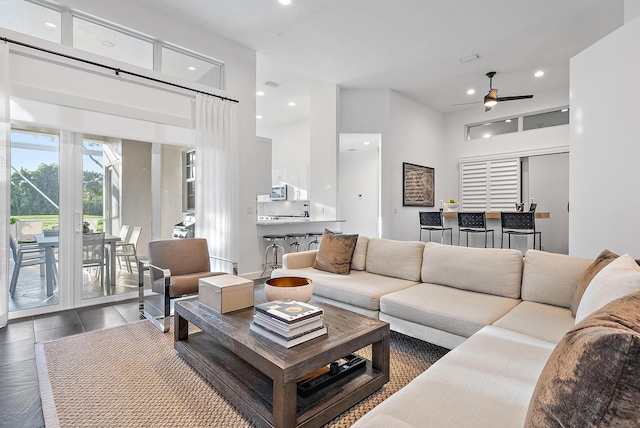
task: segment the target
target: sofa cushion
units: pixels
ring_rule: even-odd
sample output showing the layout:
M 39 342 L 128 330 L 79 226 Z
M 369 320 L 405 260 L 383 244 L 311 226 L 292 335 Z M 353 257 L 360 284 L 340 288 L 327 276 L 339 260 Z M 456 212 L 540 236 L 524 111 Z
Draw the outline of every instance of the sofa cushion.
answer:
M 352 428 L 374 427 L 379 428 L 404 427 L 400 422 L 414 427 L 459 428 L 463 427 L 484 428 L 504 428 L 523 427 L 530 399 L 540 373 L 555 345 L 515 332 L 489 326 L 484 328 L 451 351 L 403 388 L 381 403 L 354 424 Z
M 342 302 L 369 310 L 378 311 L 380 307 L 380 297 L 386 294 L 416 285 L 417 282 L 377 275 L 364 271 L 353 271 L 348 275 L 338 275 L 308 267 L 299 269 L 277 269 L 272 272 L 272 277 L 293 276 L 299 276 L 309 278 L 313 281 L 315 295 Z
M 570 307 L 573 315 L 575 317 L 581 299 L 587 287 L 596 274 L 603 268 L 614 260 L 620 256 L 612 252 L 605 248 L 597 257 L 585 270 L 575 290 L 571 305 Z
M 616 299 L 640 290 L 640 268 L 632 257 L 626 254 L 619 257 L 610 263 L 597 273 L 587 288 L 581 300 L 576 313 L 576 324 L 585 318 L 590 314 Z
M 592 259 L 581 258 L 531 249 L 525 253 L 524 262 L 521 297 L 524 300 L 569 308 L 575 293 L 576 288 L 580 281 L 586 268 L 592 263 Z
M 511 249 L 496 249 L 474 248 L 451 246 L 430 242 L 425 244 L 422 269 L 422 282 L 446 285 L 452 287 L 516 299 L 520 297 L 523 265 L 523 256 L 519 250 Z
M 322 240 L 314 261 L 313 268 L 338 274 L 349 274 L 351 263 L 358 237 L 358 234 L 350 235 L 332 232 L 326 228 L 323 233 Z
M 380 310 L 384 313 L 402 319 L 431 327 L 465 337 L 469 337 L 485 326 L 492 324 L 518 304 L 520 300 L 487 294 L 468 291 L 441 285 L 424 283 L 393 293 L 382 296 L 380 300 Z
M 371 273 L 413 281 L 419 282 L 423 256 L 424 243 L 415 241 L 399 241 L 375 238 L 371 238 L 367 247 L 366 264 L 366 270 Z
M 523 301 L 505 315 L 496 321 L 493 325 L 499 327 L 519 332 L 530 336 L 556 344 L 561 340 L 565 333 L 572 329 L 575 325 L 575 320 L 568 308 L 527 301 Z
M 597 427 L 636 427 L 640 425 L 640 375 L 640 293 L 634 293 L 611 303 L 586 318 L 567 333 L 552 353 L 541 374 L 533 394 L 524 427 L 554 426 Z
M 366 260 L 368 245 L 370 238 L 360 235 L 358 237 L 352 260 L 351 265 L 351 270 L 357 270 L 361 271 L 365 270 L 366 266 Z

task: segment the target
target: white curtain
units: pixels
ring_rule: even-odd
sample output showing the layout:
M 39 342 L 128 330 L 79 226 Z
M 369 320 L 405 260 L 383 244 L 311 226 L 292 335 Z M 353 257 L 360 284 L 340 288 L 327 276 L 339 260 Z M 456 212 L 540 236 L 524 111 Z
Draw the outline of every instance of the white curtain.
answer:
M 237 103 L 207 95 L 196 94 L 196 145 L 195 149 L 196 177 L 196 237 L 207 238 L 211 255 L 237 261 L 237 251 L 236 247 L 239 221 L 238 215 L 238 181 L 239 175 L 237 129 Z M 217 266 L 213 264 L 215 270 L 224 270 L 224 265 Z
M 5 42 L 0 45 L 0 190 L 0 260 L 2 265 L 0 269 L 0 327 L 6 326 L 8 319 L 8 309 L 9 291 L 8 287 L 9 253 L 8 249 L 9 245 L 10 199 L 10 99 L 9 89 L 10 85 L 9 78 L 9 45 Z

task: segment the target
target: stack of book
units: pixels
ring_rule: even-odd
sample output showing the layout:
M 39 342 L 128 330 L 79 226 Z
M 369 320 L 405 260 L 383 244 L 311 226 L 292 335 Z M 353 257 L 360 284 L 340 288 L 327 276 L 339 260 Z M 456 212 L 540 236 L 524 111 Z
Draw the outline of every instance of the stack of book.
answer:
M 320 336 L 327 334 L 327 328 L 323 323 L 323 309 L 302 302 L 286 299 L 255 305 L 256 312 L 253 321 L 250 325 L 251 330 L 285 347 L 289 348 Z

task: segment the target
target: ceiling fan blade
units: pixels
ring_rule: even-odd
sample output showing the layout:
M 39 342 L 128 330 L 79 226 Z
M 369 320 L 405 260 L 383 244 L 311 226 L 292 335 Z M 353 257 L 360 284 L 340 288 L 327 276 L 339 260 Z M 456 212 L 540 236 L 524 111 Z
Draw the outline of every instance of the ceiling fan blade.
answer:
M 486 106 L 485 104 L 485 112 L 487 112 L 491 110 L 493 108 L 490 106 Z
M 474 104 L 482 103 L 482 101 L 473 101 L 475 102 L 471 102 L 463 103 L 454 104 L 451 106 L 458 106 Z
M 497 100 L 499 102 L 506 101 L 519 100 L 524 99 L 528 99 L 533 98 L 533 95 L 523 95 L 519 96 L 515 96 L 503 97 L 498 97 Z

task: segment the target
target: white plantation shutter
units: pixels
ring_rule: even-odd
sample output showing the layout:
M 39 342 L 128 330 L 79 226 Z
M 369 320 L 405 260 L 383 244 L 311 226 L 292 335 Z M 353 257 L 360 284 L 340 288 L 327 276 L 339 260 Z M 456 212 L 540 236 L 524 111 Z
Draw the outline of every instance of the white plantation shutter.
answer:
M 461 210 L 470 211 L 491 211 L 514 210 L 516 202 L 520 202 L 521 175 L 520 158 L 476 162 L 466 162 L 460 164 Z

